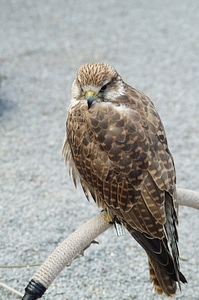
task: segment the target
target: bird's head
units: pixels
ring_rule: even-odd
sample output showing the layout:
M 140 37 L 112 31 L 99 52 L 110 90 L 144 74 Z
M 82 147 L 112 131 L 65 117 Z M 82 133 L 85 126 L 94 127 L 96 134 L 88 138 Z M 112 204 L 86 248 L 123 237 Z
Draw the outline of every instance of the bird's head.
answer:
M 104 102 L 112 102 L 125 93 L 124 88 L 124 83 L 119 75 L 116 70 L 109 65 L 104 63 L 91 63 L 89 64 L 84 64 L 78 69 L 77 76 L 72 86 L 72 99 L 79 101 L 87 101 L 88 109 L 95 103 Z

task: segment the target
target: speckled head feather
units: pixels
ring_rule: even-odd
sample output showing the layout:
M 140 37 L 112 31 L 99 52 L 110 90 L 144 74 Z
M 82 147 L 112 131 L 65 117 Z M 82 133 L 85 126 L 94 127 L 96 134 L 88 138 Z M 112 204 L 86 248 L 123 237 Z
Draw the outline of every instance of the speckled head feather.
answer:
M 92 85 L 98 87 L 102 86 L 111 80 L 117 77 L 118 74 L 115 69 L 113 69 L 110 65 L 103 63 L 88 63 L 90 64 L 85 64 L 81 66 L 78 70 L 77 75 L 77 77 L 82 86 Z

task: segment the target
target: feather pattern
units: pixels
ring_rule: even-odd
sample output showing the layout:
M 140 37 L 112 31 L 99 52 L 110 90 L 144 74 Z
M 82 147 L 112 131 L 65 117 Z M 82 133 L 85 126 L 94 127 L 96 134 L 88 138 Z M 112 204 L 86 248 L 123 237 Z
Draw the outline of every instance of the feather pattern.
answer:
M 97 204 L 108 212 L 112 218 L 116 217 L 119 222 L 123 224 L 140 245 L 145 249 L 149 259 L 150 278 L 158 295 L 164 293 L 168 296 L 174 295 L 176 291 L 176 282 L 187 282 L 179 269 L 177 240 L 178 241 L 177 228 L 176 189 L 175 185 L 176 181 L 174 164 L 173 159 L 168 147 L 165 131 L 159 116 L 151 100 L 141 92 L 126 84 L 111 66 L 101 63 L 83 65 L 79 70 L 76 79 L 73 84 L 72 91 L 73 98 L 68 113 L 66 124 L 66 137 L 63 149 L 63 154 L 67 162 L 75 184 L 79 178 L 86 197 L 90 193 Z M 86 95 L 88 87 L 96 94 L 93 104 L 88 106 Z

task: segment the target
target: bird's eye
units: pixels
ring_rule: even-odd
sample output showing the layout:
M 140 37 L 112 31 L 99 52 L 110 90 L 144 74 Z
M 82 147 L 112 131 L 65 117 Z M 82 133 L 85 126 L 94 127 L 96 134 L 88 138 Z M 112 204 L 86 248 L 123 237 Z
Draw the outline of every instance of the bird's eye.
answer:
M 103 86 L 102 87 L 99 92 L 102 93 L 105 91 L 108 85 L 108 83 Z

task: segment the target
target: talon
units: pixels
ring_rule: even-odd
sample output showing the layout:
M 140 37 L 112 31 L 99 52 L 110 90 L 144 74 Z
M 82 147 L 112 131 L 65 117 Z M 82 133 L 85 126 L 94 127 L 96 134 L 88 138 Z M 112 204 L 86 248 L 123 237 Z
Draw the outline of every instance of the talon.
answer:
M 114 224 L 114 223 L 110 217 L 108 213 L 107 213 L 105 218 L 106 222 L 110 224 Z

